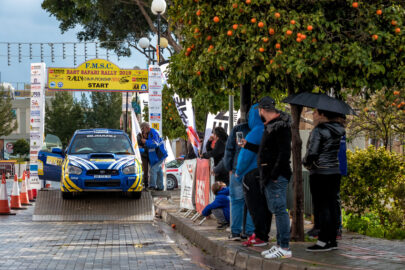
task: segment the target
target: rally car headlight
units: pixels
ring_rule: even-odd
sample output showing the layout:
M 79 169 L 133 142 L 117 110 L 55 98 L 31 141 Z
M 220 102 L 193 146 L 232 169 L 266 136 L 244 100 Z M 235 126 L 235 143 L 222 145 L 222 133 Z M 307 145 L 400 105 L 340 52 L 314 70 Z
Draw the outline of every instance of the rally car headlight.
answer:
M 68 165 L 68 173 L 71 174 L 76 175 L 80 175 L 82 173 L 82 169 L 78 167 L 72 165 Z
M 136 167 L 135 165 L 131 165 L 129 166 L 128 166 L 123 169 L 123 173 L 127 175 L 130 174 L 136 174 Z

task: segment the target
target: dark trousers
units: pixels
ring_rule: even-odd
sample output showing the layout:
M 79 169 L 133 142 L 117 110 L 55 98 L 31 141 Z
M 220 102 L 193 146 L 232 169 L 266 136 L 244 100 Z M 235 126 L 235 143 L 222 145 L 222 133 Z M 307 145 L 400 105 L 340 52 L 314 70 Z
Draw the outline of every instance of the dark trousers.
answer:
M 272 218 L 272 213 L 269 211 L 266 198 L 264 194 L 261 190 L 259 180 L 259 169 L 254 169 L 245 175 L 243 179 L 243 187 L 246 205 L 251 216 L 255 227 L 255 233 L 258 238 L 266 242 L 268 241 Z
M 336 221 L 336 229 L 342 229 L 342 222 L 341 209 L 341 205 L 340 192 L 338 192 L 337 197 L 336 205 L 337 217 L 335 223 Z M 319 229 L 319 222 L 320 216 L 319 212 L 315 207 L 313 204 L 314 225 L 314 229 Z
M 148 187 L 149 182 L 148 179 L 149 174 L 148 176 L 149 161 L 148 157 L 143 157 L 143 156 L 141 157 L 142 161 L 142 169 L 144 174 L 143 175 L 143 182 L 145 187 Z
M 337 231 L 336 225 L 338 217 L 337 203 L 338 199 L 338 195 L 340 188 L 341 174 L 328 175 L 314 174 L 310 176 L 310 187 L 314 208 L 314 212 L 316 217 L 315 224 L 320 230 L 318 237 L 319 240 L 326 243 L 331 242 L 336 242 L 336 237 Z

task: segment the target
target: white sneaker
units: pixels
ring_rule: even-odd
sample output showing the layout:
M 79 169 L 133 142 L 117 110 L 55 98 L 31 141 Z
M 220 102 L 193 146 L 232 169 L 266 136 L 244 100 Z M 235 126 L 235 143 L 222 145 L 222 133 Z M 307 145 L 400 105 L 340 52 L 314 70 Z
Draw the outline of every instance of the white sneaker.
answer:
M 266 255 L 265 256 L 266 259 L 286 258 L 288 258 L 292 257 L 292 253 L 291 250 L 285 250 L 281 248 L 277 248 L 277 250 L 273 252 Z
M 261 251 L 261 255 L 264 256 L 274 252 L 277 251 L 279 247 L 277 246 L 273 246 L 268 250 L 266 250 L 262 252 Z

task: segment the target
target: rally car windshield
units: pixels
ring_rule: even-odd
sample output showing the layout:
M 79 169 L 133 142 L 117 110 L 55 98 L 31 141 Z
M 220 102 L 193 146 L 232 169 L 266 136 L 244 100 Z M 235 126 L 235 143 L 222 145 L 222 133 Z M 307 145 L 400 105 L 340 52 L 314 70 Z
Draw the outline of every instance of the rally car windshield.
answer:
M 133 155 L 134 153 L 130 142 L 125 135 L 117 134 L 80 134 L 76 135 L 73 141 L 69 150 L 69 154 L 79 154 L 102 153 L 109 153 L 127 155 Z

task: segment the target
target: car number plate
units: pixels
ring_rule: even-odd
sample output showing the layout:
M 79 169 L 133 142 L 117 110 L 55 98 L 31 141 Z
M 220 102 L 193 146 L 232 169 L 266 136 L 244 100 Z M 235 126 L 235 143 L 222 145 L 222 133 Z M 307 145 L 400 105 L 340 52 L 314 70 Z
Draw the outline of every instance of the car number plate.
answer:
M 111 175 L 94 175 L 94 178 L 99 179 L 104 179 L 111 178 Z

